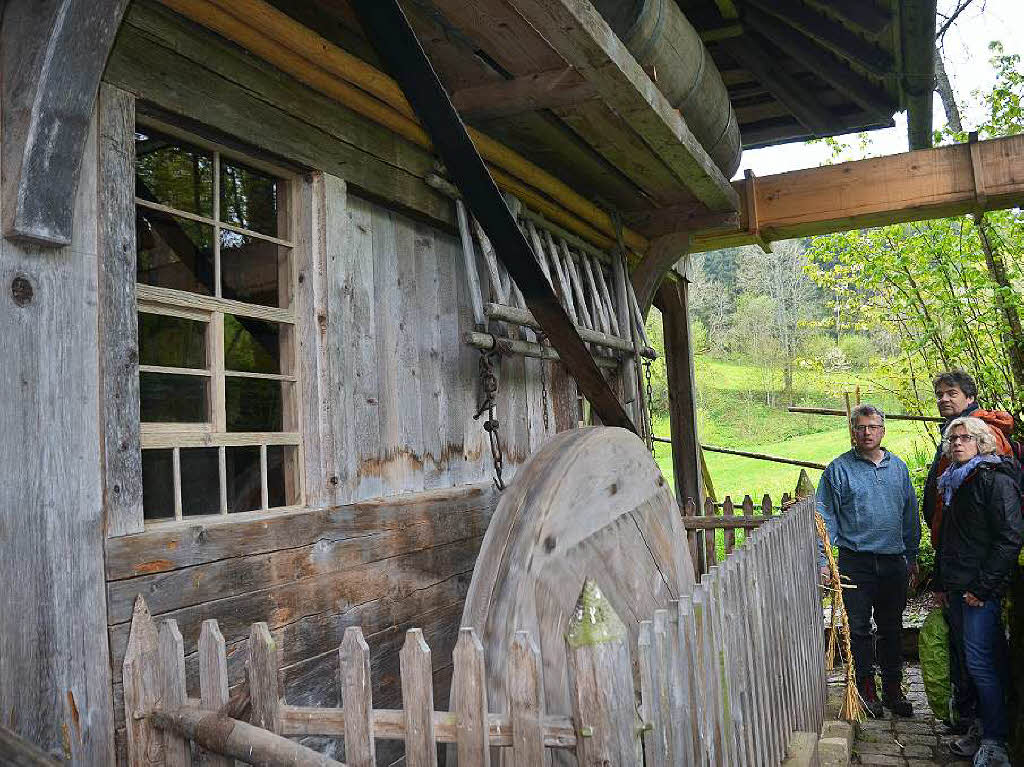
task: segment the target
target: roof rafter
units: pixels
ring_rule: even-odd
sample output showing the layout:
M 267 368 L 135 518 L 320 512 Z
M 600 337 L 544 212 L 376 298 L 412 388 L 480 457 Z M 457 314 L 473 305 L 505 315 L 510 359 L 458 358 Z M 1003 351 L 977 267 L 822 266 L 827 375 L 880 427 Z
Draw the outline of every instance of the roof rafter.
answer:
M 816 12 L 796 0 L 749 0 L 750 4 L 774 16 L 812 40 L 862 67 L 876 76 L 883 77 L 891 73 L 893 66 L 892 56 L 881 48 L 862 39 L 837 21 Z
M 748 9 L 747 22 L 768 38 L 787 54 L 818 75 L 834 88 L 871 113 L 889 116 L 895 110 L 884 92 L 816 46 L 810 45 L 805 37 L 777 19 L 755 9 Z
M 815 134 L 828 133 L 831 116 L 794 77 L 784 70 L 780 63 L 780 57 L 771 55 L 750 33 L 742 38 L 724 41 L 720 44 L 731 56 L 747 70 L 751 72 L 772 95 L 784 104 L 802 124 Z

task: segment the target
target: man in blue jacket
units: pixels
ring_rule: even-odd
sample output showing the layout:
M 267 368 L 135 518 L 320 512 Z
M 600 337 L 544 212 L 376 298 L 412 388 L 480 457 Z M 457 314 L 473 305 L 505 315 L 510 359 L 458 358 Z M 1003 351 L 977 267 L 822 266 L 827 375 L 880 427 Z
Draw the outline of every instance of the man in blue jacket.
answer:
M 883 705 L 899 716 L 913 716 L 912 706 L 902 692 L 902 616 L 905 609 L 909 578 L 916 577 L 918 552 L 921 532 L 916 497 L 905 462 L 882 447 L 886 417 L 881 409 L 864 403 L 850 413 L 855 447 L 829 463 L 817 488 L 817 506 L 825 521 L 831 542 L 839 548 L 839 569 L 844 583 L 856 587 L 844 590 L 844 599 L 850 620 L 852 649 L 859 690 L 870 716 L 877 719 L 883 715 Z M 877 658 L 882 677 L 882 700 L 877 694 L 871 626 L 872 613 L 877 629 Z

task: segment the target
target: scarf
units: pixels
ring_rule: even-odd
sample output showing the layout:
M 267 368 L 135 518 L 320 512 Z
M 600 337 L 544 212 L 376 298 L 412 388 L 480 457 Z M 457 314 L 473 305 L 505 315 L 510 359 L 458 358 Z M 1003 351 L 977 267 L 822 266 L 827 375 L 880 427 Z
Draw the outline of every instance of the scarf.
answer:
M 938 480 L 938 489 L 942 494 L 943 506 L 948 508 L 951 501 L 952 496 L 974 469 L 980 465 L 997 463 L 1001 462 L 1001 456 L 994 454 L 987 454 L 976 456 L 961 464 L 951 463 Z

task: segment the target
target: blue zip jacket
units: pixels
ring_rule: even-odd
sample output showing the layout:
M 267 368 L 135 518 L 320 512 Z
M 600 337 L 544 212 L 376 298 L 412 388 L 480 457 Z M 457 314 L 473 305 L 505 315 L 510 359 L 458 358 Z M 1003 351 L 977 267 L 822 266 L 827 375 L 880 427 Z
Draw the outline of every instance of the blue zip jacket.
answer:
M 852 449 L 831 462 L 823 473 L 817 491 L 817 508 L 824 518 L 831 542 L 840 547 L 856 551 L 883 554 L 905 554 L 909 564 L 914 564 L 918 554 L 921 530 L 916 497 L 906 464 L 899 458 L 886 451 L 880 464 L 876 465 Z

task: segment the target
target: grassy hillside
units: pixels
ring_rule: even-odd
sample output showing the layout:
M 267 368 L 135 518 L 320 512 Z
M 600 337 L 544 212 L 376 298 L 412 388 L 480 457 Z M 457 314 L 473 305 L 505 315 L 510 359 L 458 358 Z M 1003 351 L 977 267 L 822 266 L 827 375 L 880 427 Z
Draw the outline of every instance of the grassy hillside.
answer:
M 724 447 L 743 449 L 826 464 L 850 446 L 844 418 L 788 413 L 788 402 L 766 403 L 759 370 L 753 366 L 698 357 L 696 361 L 698 388 L 698 427 L 702 443 Z M 719 500 L 730 494 L 737 501 L 747 492 L 758 499 L 766 492 L 776 498 L 793 491 L 800 469 L 792 466 L 707 452 L 705 456 Z M 861 401 L 877 404 L 887 411 L 898 412 L 895 402 L 865 377 L 850 373 L 826 375 L 812 372 L 799 372 L 794 387 L 794 404 L 843 409 L 842 392 L 861 386 Z M 890 421 L 884 445 L 913 467 L 929 461 L 935 447 L 921 423 Z M 658 445 L 656 456 L 666 476 L 671 478 L 671 454 L 669 445 Z M 667 417 L 656 419 L 655 432 L 667 436 L 670 430 Z M 808 471 L 816 484 L 821 471 Z

